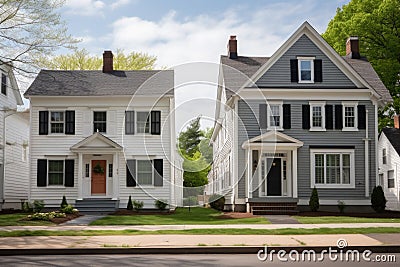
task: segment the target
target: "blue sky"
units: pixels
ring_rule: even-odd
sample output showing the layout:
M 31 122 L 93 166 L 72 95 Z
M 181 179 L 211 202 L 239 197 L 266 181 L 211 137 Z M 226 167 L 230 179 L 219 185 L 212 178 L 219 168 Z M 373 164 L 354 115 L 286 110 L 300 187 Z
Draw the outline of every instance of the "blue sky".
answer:
M 270 56 L 306 19 L 320 34 L 325 31 L 329 21 L 335 14 L 337 8 L 349 2 L 349 0 L 285 0 L 281 1 L 273 0 L 269 1 L 265 0 L 240 1 L 236 0 L 201 0 L 196 1 L 182 0 L 119 0 L 115 1 L 101 0 L 67 0 L 65 5 L 61 10 L 61 16 L 66 22 L 72 36 L 83 39 L 78 48 L 85 48 L 92 54 L 100 55 L 106 49 L 114 50 L 121 48 L 128 52 L 134 51 L 147 53 L 157 57 L 158 67 L 171 67 L 176 69 L 177 78 L 176 84 L 186 79 L 178 75 L 187 75 L 187 71 L 182 74 L 177 70 L 192 69 L 198 71 L 192 62 L 209 62 L 200 66 L 206 69 L 209 76 L 206 80 L 212 85 L 205 86 L 184 86 L 176 91 L 177 99 L 177 125 L 178 131 L 189 120 L 200 114 L 209 118 L 208 122 L 204 121 L 203 126 L 212 126 L 212 119 L 214 115 L 214 103 L 216 88 L 212 83 L 216 82 L 219 56 L 226 53 L 226 46 L 229 35 L 237 35 L 239 55 Z M 183 68 L 182 64 L 190 64 L 189 68 Z M 192 106 L 198 107 L 194 112 Z

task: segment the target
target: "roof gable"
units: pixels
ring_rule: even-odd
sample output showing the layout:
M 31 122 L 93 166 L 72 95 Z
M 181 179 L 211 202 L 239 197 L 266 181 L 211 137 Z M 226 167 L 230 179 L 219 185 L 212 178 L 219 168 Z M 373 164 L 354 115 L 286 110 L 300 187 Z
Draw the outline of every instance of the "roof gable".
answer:
M 270 131 L 263 134 L 250 139 L 246 141 L 242 144 L 242 148 L 244 149 L 248 147 L 252 144 L 258 143 L 263 144 L 268 144 L 273 146 L 277 144 L 284 144 L 292 146 L 300 147 L 303 146 L 303 142 L 300 141 L 281 132 L 275 131 Z
M 70 150 L 74 152 L 85 151 L 96 151 L 96 152 L 100 150 L 105 151 L 121 151 L 122 147 L 118 144 L 109 138 L 98 132 L 97 132 L 84 139 L 71 147 Z
M 383 128 L 382 130 L 382 134 L 384 134 L 391 144 L 396 151 L 399 157 L 400 155 L 400 129 L 394 128 Z

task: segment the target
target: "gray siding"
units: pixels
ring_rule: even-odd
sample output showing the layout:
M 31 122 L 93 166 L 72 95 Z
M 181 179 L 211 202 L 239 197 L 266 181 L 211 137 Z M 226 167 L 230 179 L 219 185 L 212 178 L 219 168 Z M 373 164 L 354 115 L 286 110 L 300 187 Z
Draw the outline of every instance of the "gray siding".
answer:
M 338 200 L 342 198 L 351 199 L 364 199 L 365 191 L 365 185 L 364 146 L 365 130 L 360 130 L 356 132 L 344 132 L 340 130 L 328 130 L 325 132 L 312 132 L 302 129 L 302 104 L 308 104 L 308 100 L 302 101 L 283 101 L 283 104 L 291 104 L 291 119 L 292 125 L 291 129 L 284 130 L 283 133 L 304 142 L 304 146 L 298 150 L 298 194 L 299 198 L 309 198 L 311 193 L 310 182 L 310 154 L 309 145 L 320 145 L 355 146 L 355 189 L 318 189 L 321 198 Z M 238 170 L 239 177 L 244 177 L 245 169 L 245 150 L 241 149 L 242 142 L 266 132 L 266 129 L 259 129 L 258 122 L 259 104 L 266 103 L 262 100 L 252 100 L 247 102 L 240 100 L 238 104 L 238 112 L 240 118 L 238 132 Z M 372 190 L 376 180 L 375 151 L 375 124 L 374 120 L 375 116 L 375 110 L 373 104 L 369 101 L 358 101 L 359 105 L 365 105 L 369 112 L 369 136 L 371 140 L 369 143 L 370 157 L 370 190 Z M 243 198 L 245 195 L 244 179 L 241 179 L 238 186 L 239 198 Z M 341 101 L 326 101 L 327 105 L 341 104 Z M 256 190 L 253 197 L 256 197 Z
M 274 64 L 255 84 L 259 87 L 280 87 L 313 88 L 357 88 L 338 67 L 305 35 L 302 35 L 296 43 L 280 58 Z M 322 59 L 322 67 L 323 79 L 322 83 L 306 84 L 291 83 L 290 59 L 296 59 L 297 56 L 315 56 L 316 59 Z

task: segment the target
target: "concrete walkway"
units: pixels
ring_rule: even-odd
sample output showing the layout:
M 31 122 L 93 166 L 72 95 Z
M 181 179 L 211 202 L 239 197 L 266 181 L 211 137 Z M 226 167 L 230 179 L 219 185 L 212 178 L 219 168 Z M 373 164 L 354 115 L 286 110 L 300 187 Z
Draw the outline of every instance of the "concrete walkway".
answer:
M 104 217 L 108 215 L 84 215 L 71 220 L 66 222 L 62 224 L 59 225 L 62 226 L 67 226 L 74 225 L 83 226 L 88 225 L 92 222 L 99 219 Z
M 298 220 L 296 220 L 293 216 L 285 215 L 265 215 L 264 217 L 268 220 L 273 224 L 300 224 Z
M 366 235 L 358 234 L 334 234 L 332 235 L 144 235 L 102 236 L 38 236 L 16 237 L 6 237 L 0 238 L 0 249 L 40 249 L 63 248 L 107 248 L 154 247 L 190 247 L 213 246 L 317 246 L 329 246 L 336 247 L 344 242 L 349 246 L 377 246 L 384 245 L 384 242 L 379 241 L 377 237 L 372 238 Z M 392 240 L 398 240 L 397 244 L 400 245 L 400 234 L 392 234 Z

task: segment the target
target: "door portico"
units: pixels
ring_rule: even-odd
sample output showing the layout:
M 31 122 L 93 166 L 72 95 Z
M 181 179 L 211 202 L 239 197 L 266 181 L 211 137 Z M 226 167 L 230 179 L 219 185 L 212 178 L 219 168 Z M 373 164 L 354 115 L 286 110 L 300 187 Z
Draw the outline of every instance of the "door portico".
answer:
M 120 154 L 122 151 L 122 147 L 118 144 L 102 134 L 97 132 L 81 141 L 70 148 L 71 151 L 78 154 L 78 200 L 85 198 L 110 197 L 115 200 L 119 198 L 119 186 L 118 167 Z

